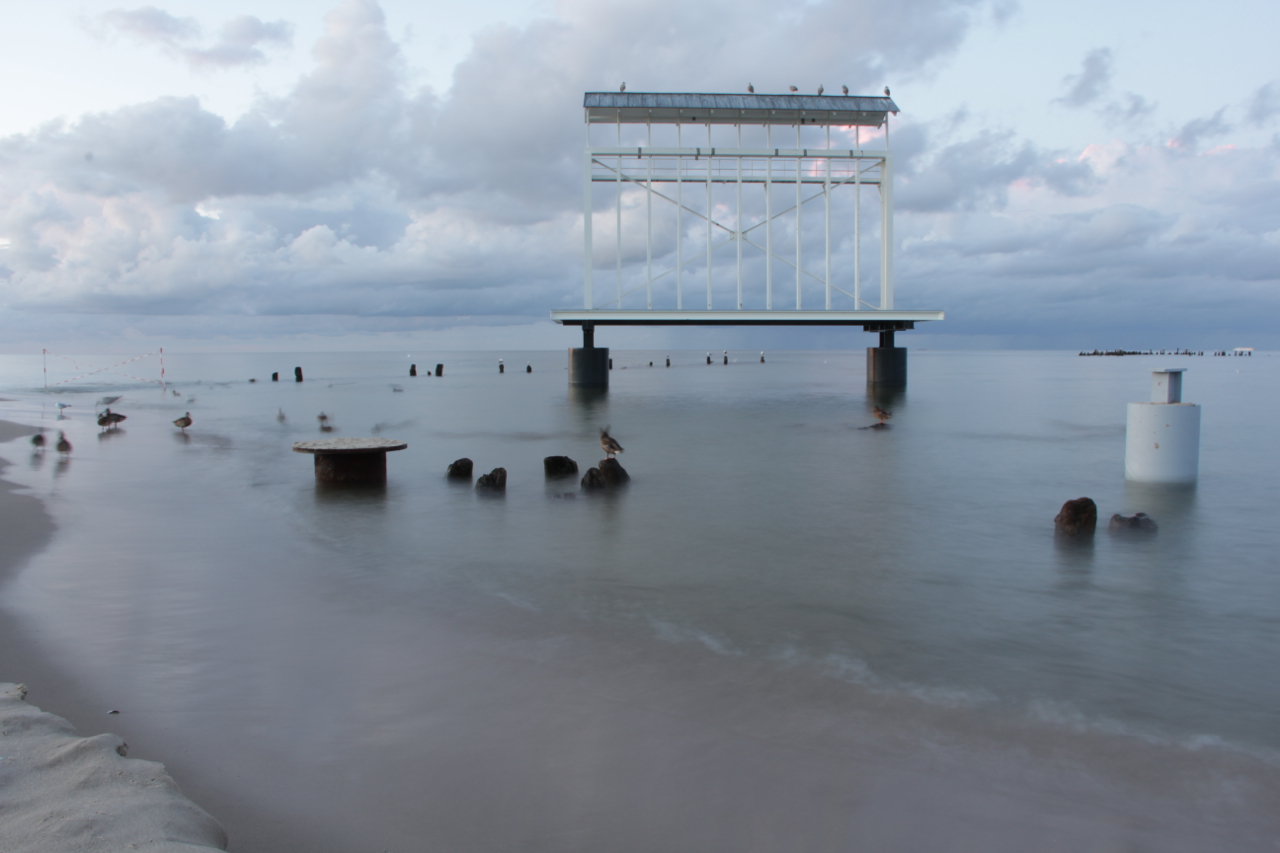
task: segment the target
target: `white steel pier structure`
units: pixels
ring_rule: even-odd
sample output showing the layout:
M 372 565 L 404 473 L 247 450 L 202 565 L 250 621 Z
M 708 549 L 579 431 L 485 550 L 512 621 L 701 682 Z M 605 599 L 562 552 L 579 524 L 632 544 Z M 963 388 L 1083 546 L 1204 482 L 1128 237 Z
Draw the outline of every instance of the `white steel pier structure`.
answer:
M 913 328 L 916 322 L 944 319 L 944 312 L 894 309 L 892 156 L 889 149 L 889 116 L 899 111 L 890 97 L 744 94 L 618 93 L 585 93 L 587 143 L 584 155 L 584 289 L 582 310 L 552 310 L 554 322 L 584 328 L 584 347 L 570 351 L 570 383 L 607 386 L 607 349 L 594 347 L 594 327 L 620 325 L 744 325 L 857 326 L 880 334 L 880 347 L 868 349 L 868 381 L 905 385 L 906 350 L 894 346 L 893 333 Z M 864 258 L 862 239 L 864 229 L 878 236 L 878 252 Z M 598 211 L 600 190 L 612 195 L 613 211 Z M 879 202 L 864 213 L 864 196 Z M 611 145 L 592 144 L 607 133 Z M 843 260 L 833 269 L 833 252 Z M 874 274 L 864 282 L 864 265 Z M 611 265 L 613 274 L 596 276 Z

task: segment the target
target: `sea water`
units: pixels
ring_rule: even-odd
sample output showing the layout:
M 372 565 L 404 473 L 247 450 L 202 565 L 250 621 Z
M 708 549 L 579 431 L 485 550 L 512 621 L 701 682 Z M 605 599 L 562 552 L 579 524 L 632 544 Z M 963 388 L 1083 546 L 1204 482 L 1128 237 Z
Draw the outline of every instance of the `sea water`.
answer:
M 722 739 L 792 740 L 817 753 L 852 748 L 829 720 L 860 719 L 874 730 L 877 700 L 914 706 L 963 744 L 966 718 L 1193 751 L 1207 745 L 1275 768 L 1280 744 L 1280 526 L 1275 524 L 1280 359 L 1169 356 L 1094 358 L 1051 352 L 952 353 L 912 351 L 906 392 L 869 394 L 860 352 L 720 354 L 615 351 L 608 392 L 568 388 L 564 353 L 399 353 L 166 355 L 163 389 L 149 359 L 81 379 L 80 374 L 124 359 L 105 356 L 51 363 L 47 381 L 37 357 L 0 358 L 0 417 L 66 432 L 74 452 L 34 454 L 22 440 L 2 447 L 8 478 L 45 500 L 59 532 L 0 593 L 0 602 L 48 654 L 123 713 L 119 719 L 192 789 L 248 795 L 263 814 L 291 815 L 342 850 L 364 838 L 372 849 L 647 849 L 744 849 L 808 810 L 840 808 L 844 769 L 806 771 Z M 1142 487 L 1123 480 L 1125 403 L 1147 399 L 1151 369 L 1186 366 L 1184 400 L 1203 405 L 1201 479 L 1195 488 Z M 310 456 L 291 452 L 292 442 L 318 438 L 322 411 L 337 435 L 403 439 L 409 449 L 389 454 L 386 488 L 338 490 L 316 486 Z M 610 426 L 631 484 L 598 494 L 543 475 L 544 456 L 570 455 L 584 472 L 600 460 L 599 429 Z M 1054 540 L 1053 517 L 1067 498 L 1095 499 L 1100 529 L 1085 543 Z M 778 815 L 764 818 L 744 777 L 785 778 L 821 780 L 799 805 L 769 788 Z M 447 464 L 465 455 L 480 473 L 506 467 L 506 493 L 490 495 L 444 478 Z M 1107 533 L 1108 516 L 1144 511 L 1158 520 L 1158 532 Z M 128 420 L 105 432 L 94 421 L 105 396 Z M 887 428 L 873 428 L 875 405 L 893 413 Z M 183 433 L 170 423 L 188 411 L 195 423 Z

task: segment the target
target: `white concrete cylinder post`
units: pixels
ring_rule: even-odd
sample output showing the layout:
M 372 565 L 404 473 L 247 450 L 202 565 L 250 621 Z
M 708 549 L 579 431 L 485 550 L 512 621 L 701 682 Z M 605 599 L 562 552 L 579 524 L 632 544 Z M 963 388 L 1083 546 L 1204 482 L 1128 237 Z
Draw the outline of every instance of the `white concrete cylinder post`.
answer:
M 1201 406 L 1181 402 L 1183 368 L 1152 371 L 1152 402 L 1128 404 L 1126 436 L 1125 479 L 1136 482 L 1178 484 L 1194 483 L 1198 477 Z

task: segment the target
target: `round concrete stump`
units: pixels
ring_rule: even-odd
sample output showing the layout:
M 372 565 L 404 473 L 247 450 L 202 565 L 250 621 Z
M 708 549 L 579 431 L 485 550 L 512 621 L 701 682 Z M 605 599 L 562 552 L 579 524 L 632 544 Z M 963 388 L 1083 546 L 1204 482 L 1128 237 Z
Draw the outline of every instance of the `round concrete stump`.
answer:
M 336 438 L 293 443 L 294 452 L 313 454 L 316 482 L 341 485 L 350 484 L 381 484 L 386 482 L 386 453 L 407 448 L 407 443 L 397 440 L 373 438 Z

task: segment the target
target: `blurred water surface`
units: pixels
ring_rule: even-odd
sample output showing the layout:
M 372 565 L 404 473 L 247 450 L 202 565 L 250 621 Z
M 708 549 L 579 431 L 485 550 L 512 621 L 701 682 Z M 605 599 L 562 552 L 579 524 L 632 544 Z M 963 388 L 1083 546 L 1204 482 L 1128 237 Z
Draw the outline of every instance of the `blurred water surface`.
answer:
M 439 645 L 474 628 L 477 636 L 500 636 L 506 621 L 534 626 L 520 655 L 554 659 L 558 647 L 601 631 L 738 662 L 756 662 L 935 703 L 1183 744 L 1224 743 L 1268 759 L 1280 750 L 1280 526 L 1275 525 L 1280 361 L 1269 356 L 1077 358 L 1073 353 L 911 353 L 911 386 L 904 394 L 868 397 L 860 352 L 732 354 L 728 367 L 702 353 L 617 352 L 608 393 L 569 390 L 562 353 L 167 355 L 167 390 L 107 373 L 44 391 L 39 357 L 0 357 L 0 417 L 65 431 L 76 447 L 69 459 L 32 455 L 21 441 L 0 448 L 13 465 L 5 475 L 47 501 L 59 534 L 1 593 L 3 605 L 68 667 L 135 698 L 162 731 L 217 713 L 235 714 L 237 732 L 283 766 L 343 761 L 405 733 L 484 709 L 443 704 L 426 683 L 466 686 L 468 673 L 440 668 Z M 1151 368 L 1186 366 L 1185 400 L 1204 405 L 1200 484 L 1194 489 L 1138 487 L 1123 481 L 1125 403 L 1148 399 Z M 330 491 L 314 485 L 310 456 L 289 452 L 292 441 L 316 438 L 322 410 L 341 436 L 376 435 L 408 441 L 409 449 L 389 455 L 386 489 Z M 542 457 L 568 454 L 585 470 L 599 459 L 598 429 L 610 425 L 633 482 L 611 494 L 582 493 L 576 479 L 545 481 Z M 1051 521 L 1064 500 L 1085 495 L 1098 502 L 1101 525 L 1091 545 L 1055 544 Z M 442 478 L 449 461 L 471 457 L 479 474 L 501 465 L 509 471 L 506 495 L 492 498 Z M 359 710 L 378 724 L 349 739 L 333 691 L 365 695 Z M 1161 524 L 1156 535 L 1108 535 L 1106 517 L 1143 511 Z M 129 417 L 119 430 L 101 433 L 92 418 L 102 396 Z M 876 403 L 893 411 L 890 429 L 868 429 Z M 189 410 L 195 424 L 183 435 L 169 423 Z M 71 365 L 57 365 L 51 383 L 76 375 Z M 440 360 L 444 377 L 425 375 Z M 145 379 L 159 371 L 131 365 Z

